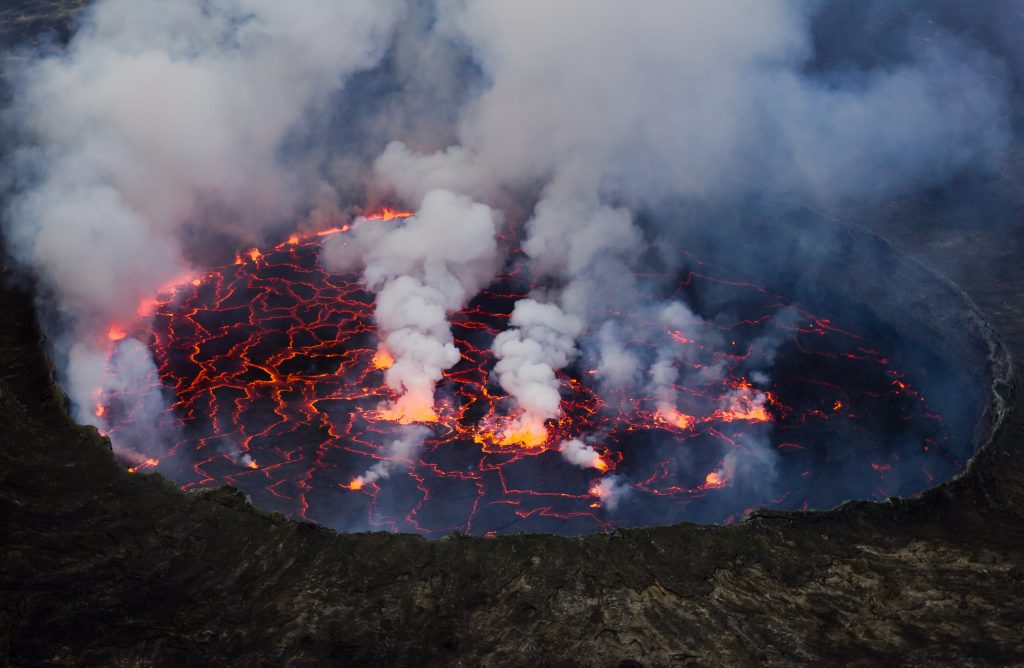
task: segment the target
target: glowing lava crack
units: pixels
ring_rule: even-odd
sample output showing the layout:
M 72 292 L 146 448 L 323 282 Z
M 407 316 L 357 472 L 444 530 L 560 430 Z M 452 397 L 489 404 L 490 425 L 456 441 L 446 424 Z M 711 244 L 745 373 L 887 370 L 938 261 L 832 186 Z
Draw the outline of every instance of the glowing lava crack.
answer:
M 240 253 L 235 263 L 184 281 L 139 310 L 153 315 L 152 351 L 171 407 L 151 429 L 172 436 L 166 456 L 133 463 L 132 472 L 156 468 L 187 488 L 231 483 L 251 495 L 257 505 L 345 530 L 384 529 L 439 535 L 455 530 L 478 534 L 526 531 L 572 533 L 677 521 L 730 522 L 751 507 L 827 507 L 852 496 L 879 497 L 916 491 L 955 473 L 962 464 L 946 450 L 947 430 L 912 384 L 870 340 L 802 310 L 756 285 L 721 278 L 721 272 L 690 257 L 689 265 L 701 268 L 676 277 L 679 301 L 709 286 L 731 295 L 738 318 L 713 320 L 726 342 L 721 350 L 669 330 L 676 345 L 692 347 L 687 364 L 717 371 L 706 384 L 674 387 L 678 405 L 661 405 L 652 397 L 600 397 L 593 388 L 594 371 L 578 363 L 561 373 L 562 417 L 519 433 L 508 433 L 510 403 L 488 376 L 495 362 L 490 346 L 495 336 L 506 329 L 513 304 L 529 291 L 515 265 L 450 319 L 462 360 L 443 376 L 432 413 L 402 419 L 420 426 L 399 425 L 381 408 L 395 398 L 382 379 L 393 358 L 378 340 L 373 318 L 374 296 L 352 275 L 329 275 L 317 263 L 322 239 L 347 231 L 347 227 L 291 238 L 274 248 Z M 138 438 L 130 394 L 99 396 L 96 411 L 113 440 Z M 781 334 L 770 384 L 745 366 L 767 329 Z M 133 327 L 117 324 L 109 329 L 111 365 Z M 378 224 L 388 224 L 409 214 L 384 212 Z M 897 423 L 900 439 L 881 437 Z M 784 308 L 796 314 L 795 318 L 774 318 Z M 423 444 L 403 446 L 410 433 Z M 856 488 L 835 482 L 856 479 Z

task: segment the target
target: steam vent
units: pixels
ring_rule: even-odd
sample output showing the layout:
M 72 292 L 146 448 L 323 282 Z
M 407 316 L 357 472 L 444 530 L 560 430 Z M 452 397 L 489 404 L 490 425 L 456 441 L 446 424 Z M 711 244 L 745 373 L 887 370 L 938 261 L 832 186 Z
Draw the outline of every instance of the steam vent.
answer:
M 417 666 L 1024 665 L 1024 411 L 1016 381 L 1024 346 L 1024 42 L 1024 14 L 1014 2 L 844 2 L 527 2 L 180 0 L 13 0 L 0 9 L 3 282 L 0 286 L 0 666 Z

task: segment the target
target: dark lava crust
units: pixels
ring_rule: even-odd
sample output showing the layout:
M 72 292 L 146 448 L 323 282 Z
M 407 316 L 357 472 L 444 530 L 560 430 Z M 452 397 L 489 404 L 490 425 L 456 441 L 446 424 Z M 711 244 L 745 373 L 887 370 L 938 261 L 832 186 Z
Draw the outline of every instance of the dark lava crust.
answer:
M 960 292 L 911 260 L 899 259 L 897 287 L 914 298 L 901 306 L 911 321 L 929 304 L 948 304 L 930 330 L 931 344 L 959 354 L 992 381 L 992 394 L 975 439 L 982 447 L 963 475 L 914 499 L 850 503 L 828 512 L 758 513 L 734 527 L 681 525 L 572 538 L 532 535 L 485 539 L 456 536 L 434 542 L 410 535 L 340 534 L 259 512 L 232 489 L 186 495 L 160 475 L 130 475 L 112 457 L 107 439 L 70 421 L 43 351 L 29 295 L 13 287 L 0 288 L 0 592 L 0 660 L 5 665 L 181 666 L 186 665 L 629 665 L 812 664 L 1024 665 L 1024 399 L 1012 390 L 1019 371 Z M 958 266 L 957 275 L 1016 359 L 1024 359 L 1024 240 L 972 235 L 964 221 L 949 220 L 920 237 L 906 221 L 929 213 L 927 202 L 899 204 L 873 223 L 901 247 L 932 267 Z M 854 231 L 842 233 L 887 257 L 894 255 L 885 242 Z M 885 301 L 893 296 L 870 285 L 861 298 Z M 1021 160 L 1002 183 L 1021 183 Z
M 903 661 L 924 664 L 968 659 L 980 663 L 1023 662 L 1024 533 L 1021 529 L 1020 405 L 995 418 L 995 435 L 963 476 L 914 500 L 848 504 L 830 513 L 761 513 L 733 528 L 684 525 L 570 539 L 536 535 L 489 539 L 455 537 L 433 542 L 409 535 L 343 535 L 258 512 L 233 490 L 187 495 L 157 474 L 131 476 L 113 460 L 106 439 L 69 421 L 41 348 L 29 298 L 11 288 L 0 293 L 0 412 L 6 425 L 0 454 L 0 526 L 4 527 L 0 575 L 0 649 L 12 665 L 338 664 L 613 665 L 628 657 L 649 665 L 700 663 Z
M 1009 358 L 959 291 L 873 236 L 849 229 L 840 233 L 839 248 L 870 245 L 871 256 L 892 264 L 885 276 L 903 286 L 895 303 L 864 280 L 856 287 L 881 310 L 901 305 L 909 327 L 917 320 L 901 294 L 922 306 L 942 344 L 993 379 L 990 407 L 978 432 L 987 441 L 962 476 L 914 499 L 850 503 L 828 512 L 757 513 L 736 527 L 680 525 L 574 538 L 528 535 L 491 539 L 456 536 L 432 542 L 412 535 L 341 534 L 257 511 L 233 489 L 188 495 L 158 474 L 130 475 L 113 459 L 107 439 L 70 421 L 43 351 L 29 296 L 13 287 L 0 290 L 0 410 L 5 426 L 0 458 L 0 653 L 10 665 L 573 665 L 616 665 L 628 659 L 648 665 L 799 663 L 1024 664 L 1024 471 L 1020 459 L 1024 407 L 1015 395 Z

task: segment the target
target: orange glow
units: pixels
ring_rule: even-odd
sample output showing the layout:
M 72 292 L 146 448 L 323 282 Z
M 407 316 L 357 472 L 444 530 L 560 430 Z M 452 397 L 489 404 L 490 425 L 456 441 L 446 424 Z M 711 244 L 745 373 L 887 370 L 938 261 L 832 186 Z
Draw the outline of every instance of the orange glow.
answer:
M 405 218 L 413 216 L 414 212 L 402 211 L 385 207 L 379 211 L 364 215 L 367 220 L 377 220 L 388 221 L 396 219 Z
M 421 396 L 411 393 L 407 393 L 388 406 L 380 409 L 377 416 L 383 420 L 405 424 L 429 422 L 436 422 L 438 417 L 434 409 L 432 396 Z
M 128 473 L 134 473 L 139 470 L 143 468 L 151 468 L 157 466 L 159 462 L 159 460 L 152 458 L 150 458 L 145 460 L 137 466 L 128 468 Z
M 136 312 L 139 317 L 146 317 L 154 313 L 162 303 L 156 299 L 146 299 L 141 301 Z
M 703 487 L 708 488 L 718 488 L 725 485 L 726 481 L 720 473 L 716 472 L 711 472 L 707 474 Z
M 761 392 L 753 388 L 748 381 L 743 380 L 737 384 L 735 392 L 728 396 L 728 408 L 715 410 L 712 418 L 725 422 L 741 421 L 764 422 L 772 420 L 765 407 L 772 397 L 768 392 Z
M 333 227 L 322 230 L 315 233 L 315 236 L 319 237 L 328 236 L 342 232 L 347 232 L 349 228 L 348 224 L 340 227 Z
M 174 279 L 164 284 L 157 289 L 157 294 L 164 294 L 173 292 L 180 287 L 190 282 L 194 285 L 198 285 L 201 279 L 194 278 L 192 274 L 191 273 L 181 275 Z
M 516 302 L 547 283 L 535 284 L 527 266 L 515 259 L 474 302 L 450 316 L 452 337 L 461 355 L 458 367 L 445 371 L 441 384 L 404 390 L 395 374 L 408 362 L 397 342 L 394 353 L 384 344 L 372 297 L 358 275 L 329 273 L 318 260 L 324 240 L 364 224 L 381 232 L 409 224 L 411 212 L 366 207 L 320 225 L 280 234 L 271 246 L 235 245 L 238 265 L 214 267 L 182 276 L 175 292 L 150 294 L 138 309 L 147 319 L 135 320 L 129 303 L 125 317 L 98 327 L 93 345 L 107 350 L 109 373 L 121 373 L 125 338 L 146 342 L 158 363 L 157 374 L 136 388 L 110 383 L 83 398 L 94 406 L 93 422 L 110 431 L 115 446 L 131 445 L 133 419 L 149 416 L 135 397 L 151 388 L 167 392 L 173 408 L 161 414 L 159 426 L 185 427 L 180 447 L 156 460 L 138 456 L 125 464 L 133 472 L 180 471 L 189 486 L 232 481 L 302 520 L 334 516 L 315 507 L 320 503 L 343 503 L 364 513 L 371 528 L 439 534 L 456 527 L 474 534 L 518 516 L 523 522 L 498 531 L 545 528 L 560 517 L 571 531 L 606 530 L 635 520 L 644 498 L 684 508 L 689 501 L 724 494 L 744 481 L 742 463 L 759 454 L 747 445 L 777 419 L 790 442 L 776 444 L 799 467 L 801 448 L 816 448 L 799 437 L 801 424 L 845 423 L 853 417 L 840 396 L 858 397 L 863 385 L 872 397 L 895 397 L 905 381 L 884 363 L 849 386 L 828 367 L 824 378 L 781 377 L 775 386 L 743 379 L 760 319 L 722 324 L 722 334 L 708 337 L 652 317 L 653 339 L 674 355 L 679 374 L 672 382 L 602 393 L 602 371 L 577 363 L 556 374 L 560 399 L 556 414 L 527 412 L 495 384 L 494 334 L 509 327 Z M 859 464 L 878 485 L 895 475 L 905 463 L 871 450 Z M 865 352 L 868 340 L 838 338 L 836 351 L 855 350 L 858 359 L 879 360 L 881 354 Z M 926 417 L 933 450 L 942 450 L 942 422 Z M 801 366 L 819 347 L 808 338 L 809 351 L 797 346 L 784 349 Z M 626 510 L 610 515 L 603 512 L 631 490 Z M 798 507 L 798 496 L 762 500 L 766 504 Z M 785 300 L 763 292 L 766 316 Z M 422 431 L 422 441 L 392 441 L 407 430 Z M 697 285 L 713 279 L 690 273 L 683 281 Z M 792 331 L 815 330 L 799 316 Z M 654 439 L 667 445 L 655 452 L 643 445 Z M 791 385 L 800 403 L 785 405 Z
M 372 359 L 373 366 L 377 369 L 389 369 L 394 363 L 394 359 L 388 350 L 381 345 L 377 349 Z
M 541 448 L 548 441 L 548 432 L 544 424 L 544 420 L 523 414 L 518 418 L 510 421 L 495 432 L 485 432 L 474 438 L 479 442 L 490 441 L 500 446 L 507 447 L 517 446 L 529 449 Z
M 500 437 L 499 444 L 505 446 L 520 445 L 527 448 L 536 448 L 541 446 L 547 441 L 547 431 L 543 428 L 523 427 L 525 428 L 514 429 L 503 433 Z
M 236 254 L 234 265 L 241 265 L 245 263 L 245 258 L 248 258 L 254 262 L 258 262 L 263 256 L 261 252 L 257 247 L 251 248 L 243 254 Z
M 724 422 L 742 421 L 761 422 L 769 421 L 770 419 L 765 408 L 759 405 L 746 406 L 734 404 L 728 409 L 720 409 L 713 414 L 715 418 Z
M 663 421 L 684 430 L 692 428 L 696 422 L 696 417 L 682 413 L 674 409 L 668 408 L 658 410 L 657 417 Z
M 381 419 L 388 421 L 396 422 L 400 424 L 409 424 L 421 422 L 435 422 L 438 418 L 432 407 L 403 407 L 396 404 L 392 408 L 383 409 L 379 414 Z
M 680 332 L 676 331 L 671 331 L 669 336 L 678 343 L 684 344 L 688 344 L 695 343 L 693 339 L 683 336 Z
M 201 285 L 201 279 L 193 276 L 191 273 L 181 275 L 162 285 L 156 290 L 156 297 L 141 300 L 136 312 L 138 316 L 144 318 L 149 316 L 156 312 L 159 308 L 170 302 L 170 296 L 181 287 L 190 283 L 194 286 Z

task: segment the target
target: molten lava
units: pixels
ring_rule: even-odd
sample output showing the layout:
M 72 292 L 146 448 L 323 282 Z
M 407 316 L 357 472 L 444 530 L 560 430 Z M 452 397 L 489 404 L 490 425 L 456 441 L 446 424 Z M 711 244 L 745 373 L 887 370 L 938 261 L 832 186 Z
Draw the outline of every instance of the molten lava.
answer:
M 524 414 L 517 417 L 499 419 L 499 425 L 494 429 L 483 429 L 474 438 L 477 442 L 485 445 L 490 444 L 509 448 L 520 447 L 528 450 L 540 448 L 547 443 L 549 435 L 543 421 Z
M 661 407 L 656 414 L 657 419 L 683 430 L 687 430 L 693 427 L 696 422 L 696 418 L 691 415 L 684 414 L 673 408 L 669 408 Z
M 705 477 L 704 488 L 716 488 L 724 486 L 726 484 L 726 480 L 717 472 L 711 472 Z
M 127 333 L 124 328 L 114 325 L 112 325 L 107 332 L 107 337 L 110 342 L 114 342 L 119 341 L 127 337 Z
M 378 212 L 372 213 L 365 217 L 369 220 L 377 220 L 388 221 L 410 217 L 414 214 L 411 212 L 401 211 L 385 207 Z
M 390 368 L 394 363 L 394 359 L 390 352 L 381 345 L 378 348 L 371 361 L 375 369 L 384 370 Z
M 420 396 L 412 392 L 408 392 L 386 406 L 379 409 L 375 415 L 379 419 L 405 425 L 416 423 L 428 423 L 438 421 L 438 416 L 434 409 L 433 398 L 429 396 Z
M 306 235 L 294 234 L 274 248 L 241 252 L 234 263 L 188 279 L 156 299 L 151 347 L 172 409 L 162 416 L 164 433 L 176 435 L 167 455 L 129 468 L 132 472 L 155 467 L 187 488 L 231 484 L 243 489 L 262 507 L 343 529 L 409 530 L 437 536 L 454 530 L 486 534 L 531 530 L 573 533 L 684 520 L 725 522 L 753 506 L 795 508 L 835 504 L 839 491 L 830 476 L 855 470 L 872 481 L 874 497 L 897 493 L 896 484 L 923 484 L 960 466 L 943 447 L 948 437 L 943 423 L 907 378 L 864 338 L 800 309 L 798 323 L 771 316 L 788 305 L 785 298 L 748 283 L 691 272 L 677 278 L 679 299 L 705 287 L 732 293 L 738 317 L 714 324 L 726 335 L 718 347 L 666 330 L 675 345 L 686 346 L 693 369 L 716 369 L 702 384 L 674 387 L 676 403 L 644 396 L 604 402 L 593 389 L 594 369 L 574 367 L 559 373 L 563 396 L 560 418 L 543 422 L 519 413 L 488 376 L 495 362 L 489 345 L 506 328 L 513 303 L 529 291 L 516 265 L 451 319 L 462 360 L 444 375 L 435 396 L 395 395 L 383 380 L 395 359 L 378 339 L 373 319 L 373 296 L 356 276 L 326 274 L 317 261 L 322 238 L 347 231 L 346 225 Z M 766 326 L 778 329 L 790 340 L 776 354 L 777 379 L 755 381 L 746 367 Z M 132 438 L 130 396 L 106 395 L 96 404 L 96 415 L 115 440 Z M 425 423 L 428 437 L 412 455 L 398 456 L 387 448 L 410 423 Z M 891 415 L 903 429 L 907 452 L 874 436 L 878 414 Z M 367 217 L 391 225 L 412 214 L 387 209 Z M 107 335 L 112 353 L 131 330 L 112 325 Z M 574 459 L 561 445 L 575 439 L 587 439 Z M 777 490 L 757 476 L 769 477 L 789 487 Z

